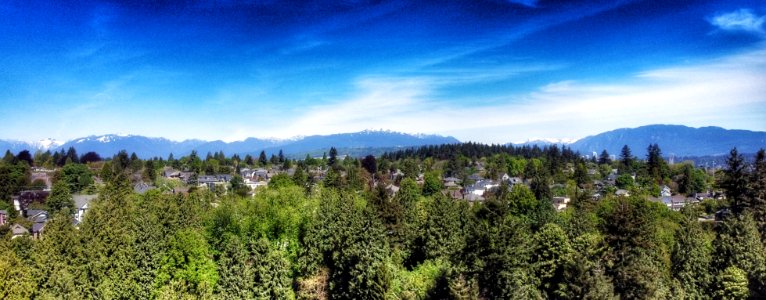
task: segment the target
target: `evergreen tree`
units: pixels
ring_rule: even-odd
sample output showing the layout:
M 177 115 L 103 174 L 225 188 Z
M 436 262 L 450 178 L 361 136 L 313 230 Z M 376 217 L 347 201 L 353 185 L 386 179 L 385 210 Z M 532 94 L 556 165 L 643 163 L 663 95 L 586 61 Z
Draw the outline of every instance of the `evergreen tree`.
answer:
M 733 147 L 727 160 L 727 167 L 724 172 L 724 176 L 719 185 L 724 189 L 733 213 L 740 214 L 748 207 L 749 202 L 747 198 L 748 188 L 748 179 L 745 162 L 743 156 L 739 154 L 736 148 Z
M 664 160 L 661 155 L 661 150 L 657 144 L 650 144 L 647 149 L 647 173 L 654 182 L 658 184 L 661 184 L 665 175 L 665 171 L 666 165 Z
M 718 287 L 714 295 L 716 299 L 736 300 L 741 299 L 748 299 L 750 293 L 748 289 L 748 278 L 746 272 L 734 266 L 732 266 L 727 268 L 722 272 L 719 275 L 717 279 Z
M 441 192 L 442 188 L 442 182 L 438 174 L 432 172 L 428 172 L 424 175 L 423 192 L 422 190 L 424 196 L 429 196 L 434 195 Z
M 572 240 L 572 255 L 570 260 L 564 262 L 563 281 L 555 296 L 564 299 L 615 299 L 614 286 L 610 277 L 606 275 L 606 267 L 602 259 L 607 249 L 602 236 L 595 233 L 585 233 Z
M 762 237 L 763 240 L 766 240 L 766 152 L 761 148 L 757 153 L 753 168 L 752 174 L 750 179 L 749 188 L 750 195 L 749 196 L 750 201 L 749 206 Z
M 547 223 L 533 237 L 531 263 L 531 267 L 535 272 L 536 277 L 540 280 L 539 287 L 540 291 L 548 298 L 554 298 L 559 294 L 559 290 L 564 282 L 564 271 L 569 262 L 572 258 L 573 250 L 570 245 L 568 237 L 561 227 L 553 223 Z
M 364 169 L 369 173 L 373 175 L 376 174 L 377 170 L 377 164 L 375 156 L 371 155 L 366 155 L 362 160 L 361 164 Z
M 337 163 L 337 157 L 338 153 L 336 148 L 332 147 L 331 147 L 329 151 L 329 156 L 328 165 L 331 167 L 335 167 Z
M 69 214 L 69 210 L 66 209 L 59 213 L 55 213 L 50 221 L 46 223 L 44 237 L 34 246 L 34 262 L 37 270 L 39 297 L 44 298 L 50 297 L 68 299 L 85 298 L 83 287 L 85 279 L 83 266 L 86 261 L 77 231 L 73 228 Z
M 620 159 L 620 165 L 623 171 L 627 173 L 632 171 L 633 163 L 634 160 L 632 155 L 631 150 L 628 146 L 629 145 L 624 145 L 621 150 Z
M 36 268 L 25 262 L 23 258 L 18 255 L 4 242 L 0 242 L 0 298 L 7 299 L 31 299 L 40 294 L 39 286 L 35 280 L 46 280 L 35 277 Z
M 268 162 L 267 157 L 265 151 L 261 151 L 259 155 L 258 161 L 260 166 L 266 166 Z
M 766 253 L 755 224 L 750 213 L 745 213 L 738 216 L 731 216 L 727 218 L 722 222 L 718 224 L 717 231 L 717 237 L 714 242 L 715 254 L 713 260 L 713 264 L 714 270 L 722 271 L 731 266 L 735 266 L 747 273 L 751 295 L 761 297 L 766 295 Z
M 611 159 L 607 151 L 604 149 L 599 156 L 598 164 L 611 164 Z
M 696 217 L 696 210 L 690 207 L 685 207 L 684 216 L 681 221 L 681 227 L 675 232 L 675 239 L 676 243 L 672 255 L 672 273 L 675 279 L 678 280 L 685 293 L 686 299 L 706 299 L 713 280 L 709 270 L 711 266 L 712 256 L 712 245 L 710 239 L 702 228 Z
M 34 161 L 32 156 L 28 150 L 21 150 L 16 156 L 16 161 L 22 161 L 26 162 L 28 166 L 34 166 Z
M 46 202 L 51 214 L 67 209 L 70 211 L 74 211 L 74 201 L 72 196 L 70 192 L 68 184 L 62 180 L 58 180 L 53 186 L 50 194 Z
M 665 280 L 660 270 L 664 269 L 658 256 L 657 249 L 659 245 L 656 239 L 657 219 L 649 202 L 639 197 L 614 199 L 613 208 L 604 218 L 604 231 L 607 244 L 612 248 L 608 255 L 612 265 L 607 274 L 611 275 L 614 280 L 615 291 L 624 298 L 643 298 L 666 297 L 667 287 Z

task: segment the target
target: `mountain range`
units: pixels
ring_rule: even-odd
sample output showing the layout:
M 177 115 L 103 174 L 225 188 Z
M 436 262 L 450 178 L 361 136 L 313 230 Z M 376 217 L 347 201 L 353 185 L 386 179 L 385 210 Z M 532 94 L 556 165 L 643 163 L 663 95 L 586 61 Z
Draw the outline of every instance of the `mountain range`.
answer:
M 212 152 L 222 151 L 226 154 L 256 155 L 263 151 L 271 155 L 281 150 L 285 155 L 296 157 L 308 154 L 319 155 L 331 147 L 339 148 L 339 152 L 357 156 L 369 153 L 378 154 L 385 151 L 417 146 L 460 143 L 460 141 L 450 136 L 411 134 L 388 131 L 373 131 L 368 130 L 360 132 L 310 136 L 287 139 L 268 139 L 250 138 L 235 142 L 192 140 L 178 141 L 134 135 L 119 135 L 115 134 L 83 137 L 62 143 L 48 139 L 31 143 L 16 141 L 0 140 L 0 150 L 7 149 L 14 153 L 24 150 L 47 150 L 56 151 L 73 147 L 81 154 L 92 151 L 106 157 L 111 156 L 124 149 L 144 158 L 157 156 L 164 157 L 171 153 L 177 156 L 187 155 L 193 150 L 202 155 Z M 583 154 L 599 153 L 605 149 L 611 154 L 618 155 L 623 145 L 628 145 L 635 156 L 642 157 L 648 145 L 658 143 L 664 156 L 710 156 L 725 155 L 732 147 L 737 147 L 741 153 L 755 153 L 758 149 L 766 147 L 766 132 L 742 130 L 729 130 L 718 127 L 707 127 L 695 128 L 678 125 L 648 125 L 635 128 L 622 128 L 586 137 L 576 141 L 566 140 L 536 140 L 517 145 L 565 145 Z
M 570 142 L 564 142 L 552 140 L 535 140 L 515 145 L 536 145 L 540 146 L 556 144 L 566 146 L 585 155 L 592 155 L 593 151 L 599 154 L 605 149 L 609 154 L 619 155 L 623 146 L 627 144 L 634 156 L 643 157 L 649 144 L 658 144 L 664 157 L 672 155 L 679 157 L 712 156 L 726 155 L 732 148 L 737 147 L 740 153 L 755 153 L 761 148 L 766 148 L 766 132 L 742 130 L 730 130 L 719 127 L 704 127 L 696 128 L 679 125 L 647 125 L 634 128 L 623 128 L 605 132 Z
M 195 151 L 202 156 L 209 152 L 223 151 L 227 155 L 237 154 L 244 155 L 248 154 L 257 155 L 263 150 L 268 154 L 275 154 L 282 150 L 285 155 L 292 156 L 321 153 L 332 147 L 338 148 L 340 153 L 353 153 L 358 154 L 363 149 L 372 153 L 377 149 L 393 149 L 427 145 L 460 143 L 455 137 L 448 136 L 417 134 L 410 134 L 388 131 L 378 131 L 366 130 L 361 132 L 324 135 L 317 135 L 287 139 L 270 139 L 248 138 L 242 141 L 226 142 L 219 140 L 214 141 L 194 140 L 174 141 L 164 138 L 155 138 L 136 135 L 120 135 L 114 134 L 84 137 L 65 142 L 29 143 L 17 141 L 6 141 L 0 140 L 0 149 L 7 149 L 14 153 L 24 150 L 46 150 L 57 151 L 73 147 L 81 154 L 92 151 L 106 157 L 114 155 L 123 149 L 135 153 L 141 158 L 156 157 L 166 157 L 171 153 L 178 157 Z

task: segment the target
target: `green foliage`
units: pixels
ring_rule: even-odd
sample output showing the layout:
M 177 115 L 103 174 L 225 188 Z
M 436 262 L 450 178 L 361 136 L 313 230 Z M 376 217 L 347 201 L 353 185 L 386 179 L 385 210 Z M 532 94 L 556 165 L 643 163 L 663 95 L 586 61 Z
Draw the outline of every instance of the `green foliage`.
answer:
M 25 188 L 29 183 L 29 179 L 30 170 L 29 166 L 24 163 L 19 164 L 0 161 L 0 200 L 7 202 L 9 202 L 12 196 Z
M 68 209 L 57 214 L 45 226 L 45 237 L 36 244 L 34 250 L 34 263 L 39 273 L 37 274 L 40 297 L 45 298 L 49 297 L 70 299 L 79 298 L 84 298 L 82 287 L 85 282 L 83 264 L 86 262 L 78 233 L 73 227 L 68 215 Z
M 465 217 L 463 215 L 468 209 L 467 205 L 463 202 L 457 202 L 440 195 L 431 202 L 428 208 L 428 217 L 422 232 L 424 241 L 422 251 L 427 259 L 451 259 L 456 254 L 463 249 L 465 241 L 465 234 L 463 231 Z
M 65 209 L 69 209 L 70 211 L 74 211 L 74 201 L 70 192 L 69 186 L 66 182 L 62 181 L 57 181 L 53 186 L 50 194 L 46 202 L 51 214 L 52 214 Z
M 676 243 L 672 255 L 672 273 L 675 279 L 678 280 L 688 299 L 705 299 L 707 296 L 707 292 L 712 282 L 712 277 L 709 271 L 712 259 L 712 237 L 704 231 L 694 215 L 694 210 L 690 209 L 686 213 L 686 217 L 682 220 L 680 229 L 676 231 L 675 238 Z
M 424 182 L 422 191 L 424 196 L 429 196 L 434 195 L 441 192 L 442 188 L 442 183 L 439 174 L 432 172 L 427 172 L 424 176 Z
M 58 175 L 58 180 L 64 182 L 68 185 L 71 192 L 76 193 L 81 191 L 93 183 L 92 175 L 86 165 L 80 164 L 68 164 L 63 167 Z
M 607 244 L 612 248 L 608 255 L 611 267 L 608 272 L 614 279 L 615 288 L 622 297 L 633 298 L 646 296 L 653 297 L 666 297 L 668 290 L 667 279 L 660 270 L 666 269 L 661 258 L 661 244 L 657 237 L 659 216 L 648 201 L 635 197 L 625 198 L 621 197 L 612 201 L 608 214 L 604 216 L 604 223 L 603 228 Z
M 254 195 L 236 192 L 246 185 L 236 176 L 229 193 L 192 190 L 190 194 L 169 194 L 169 179 L 156 179 L 159 189 L 140 195 L 133 193 L 131 180 L 140 180 L 141 171 L 158 170 L 165 164 L 161 159 L 141 160 L 122 151 L 110 161 L 103 162 L 102 175 L 105 183 L 77 228 L 72 225 L 70 187 L 82 187 L 81 175 L 90 171 L 71 158 L 66 151 L 52 155 L 35 154 L 35 161 L 68 162 L 60 171 L 49 201 L 51 217 L 40 240 L 27 237 L 10 239 L 9 226 L 0 226 L 0 298 L 128 299 L 552 299 L 709 299 L 763 298 L 766 275 L 766 253 L 763 242 L 764 214 L 763 190 L 766 166 L 763 151 L 752 166 L 732 167 L 720 182 L 741 192 L 738 213 L 714 224 L 696 220 L 702 210 L 711 213 L 727 206 L 726 201 L 706 201 L 677 213 L 640 195 L 665 183 L 688 194 L 707 187 L 709 175 L 687 163 L 669 167 L 658 158 L 659 170 L 628 155 L 630 164 L 620 163 L 619 187 L 631 187 L 632 197 L 591 199 L 593 186 L 587 173 L 588 163 L 566 148 L 509 148 L 505 146 L 453 145 L 410 150 L 378 159 L 335 158 L 323 185 L 310 184 L 307 170 L 325 163 L 311 158 L 297 162 L 295 176 L 273 176 L 269 186 Z M 507 190 L 505 185 L 482 202 L 471 203 L 442 196 L 440 174 L 460 177 L 477 172 L 492 178 L 505 172 L 530 178 L 531 188 L 521 184 Z M 195 153 L 168 163 L 182 170 L 231 172 L 248 162 L 216 152 L 202 161 Z M 10 157 L 0 164 L 0 191 L 9 197 L 28 185 L 28 161 Z M 572 197 L 569 209 L 555 212 L 549 200 L 552 183 L 566 183 L 555 193 Z M 406 178 L 390 178 L 388 172 L 401 168 Z M 414 180 L 423 167 L 423 189 Z M 400 188 L 394 196 L 385 188 L 391 184 Z M 604 163 L 601 173 L 609 173 L 612 167 Z M 0 206 L 14 212 L 7 201 Z M 24 219 L 9 220 L 29 226 Z M 272 155 L 276 163 L 282 163 L 282 158 Z M 660 151 L 653 144 L 650 153 Z
M 34 277 L 34 268 L 25 263 L 23 259 L 18 256 L 13 250 L 8 248 L 4 243 L 0 243 L 0 298 L 7 299 L 31 299 L 37 291 L 37 284 Z
M 568 237 L 561 227 L 552 223 L 547 223 L 533 236 L 532 249 L 531 266 L 540 282 L 539 289 L 551 298 L 557 294 L 560 287 L 564 280 L 564 269 L 572 258 L 573 250 L 570 245 Z
M 718 287 L 714 295 L 718 299 L 747 299 L 749 296 L 747 273 L 741 269 L 733 266 L 727 268 L 722 272 L 719 275 L 717 279 Z
M 160 269 L 157 275 L 156 282 L 160 294 L 166 293 L 165 290 L 177 287 L 183 287 L 182 291 L 176 291 L 183 295 L 190 295 L 196 297 L 210 297 L 218 281 L 218 276 L 211 252 L 205 239 L 198 230 L 190 229 L 184 229 L 169 237 L 167 254 L 162 258 Z
M 235 175 L 230 181 L 230 190 L 241 197 L 245 197 L 251 192 L 250 188 L 246 185 L 242 177 L 238 175 Z
M 723 188 L 729 201 L 733 211 L 738 214 L 743 212 L 748 206 L 749 202 L 747 198 L 748 188 L 748 179 L 746 171 L 746 165 L 743 157 L 734 147 L 731 151 L 727 161 L 727 167 L 724 174 L 725 174 L 719 185 L 719 186 Z
M 719 223 L 717 229 L 717 237 L 714 242 L 715 255 L 713 259 L 713 263 L 714 269 L 722 270 L 731 266 L 735 266 L 748 274 L 750 289 L 752 295 L 766 295 L 765 287 L 766 281 L 766 252 L 755 223 L 751 214 L 747 213 L 740 216 L 732 216 Z
M 443 260 L 427 260 L 410 271 L 409 271 L 390 261 L 387 263 L 387 267 L 393 270 L 391 285 L 385 299 L 428 299 L 431 294 L 436 292 L 438 281 L 443 277 L 450 267 L 449 263 Z

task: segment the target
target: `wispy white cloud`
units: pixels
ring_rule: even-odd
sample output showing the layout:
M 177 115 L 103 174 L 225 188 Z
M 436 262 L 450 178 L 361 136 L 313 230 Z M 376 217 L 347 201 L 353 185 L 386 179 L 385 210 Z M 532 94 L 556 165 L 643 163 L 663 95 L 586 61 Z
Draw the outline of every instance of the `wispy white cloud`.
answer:
M 306 112 L 285 120 L 285 124 L 292 124 L 273 131 L 284 137 L 300 134 L 323 134 L 381 128 L 413 133 L 417 132 L 451 134 L 461 139 L 495 143 L 526 140 L 531 137 L 579 138 L 606 130 L 656 123 L 683 124 L 693 126 L 717 125 L 732 128 L 766 130 L 766 84 L 766 46 L 756 50 L 698 64 L 650 70 L 607 84 L 561 81 L 542 86 L 533 92 L 510 95 L 499 104 L 466 106 L 436 98 L 439 81 L 428 77 L 415 78 L 369 77 L 357 81 L 358 93 L 348 100 L 306 108 Z
M 736 11 L 717 15 L 709 20 L 711 24 L 723 30 L 730 31 L 741 31 L 760 34 L 764 34 L 764 30 L 763 25 L 766 20 L 766 15 L 757 15 L 752 10 L 743 8 Z
M 523 5 L 529 7 L 536 7 L 538 2 L 537 0 L 508 0 L 508 2 Z

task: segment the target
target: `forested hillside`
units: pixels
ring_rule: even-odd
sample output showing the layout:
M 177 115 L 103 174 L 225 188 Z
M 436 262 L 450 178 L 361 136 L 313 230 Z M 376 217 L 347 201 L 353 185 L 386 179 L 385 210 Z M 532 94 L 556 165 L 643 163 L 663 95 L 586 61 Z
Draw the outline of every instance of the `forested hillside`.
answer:
M 124 151 L 106 160 L 73 152 L 54 159 L 43 154 L 7 153 L 0 165 L 0 183 L 8 222 L 0 228 L 0 298 L 11 299 L 544 299 L 741 299 L 766 297 L 766 166 L 763 149 L 752 163 L 732 149 L 726 170 L 704 170 L 687 163 L 670 165 L 663 160 L 658 144 L 649 146 L 645 157 L 634 157 L 627 146 L 614 162 L 605 150 L 599 159 L 586 160 L 568 149 L 458 144 L 420 148 L 360 159 L 339 156 L 334 148 L 322 159 L 289 160 L 281 156 L 228 157 L 221 153 L 142 160 Z M 29 207 L 50 213 L 40 236 L 17 235 L 11 225 L 30 226 L 30 221 L 12 208 L 13 194 L 45 183 L 29 181 L 29 173 L 39 172 L 38 162 L 47 162 L 54 182 L 48 199 L 29 203 Z M 657 198 L 664 187 L 680 197 L 710 192 L 707 197 L 675 211 Z M 478 179 L 499 181 L 499 187 L 488 189 L 478 201 L 455 198 Z M 253 169 L 276 170 L 266 186 L 249 189 L 247 171 Z M 80 223 L 72 219 L 78 207 L 72 194 L 96 194 Z M 206 175 L 231 174 L 233 178 L 221 185 L 201 185 Z M 194 174 L 193 180 L 181 181 L 170 174 L 177 170 Z M 565 197 L 572 202 L 558 211 L 552 201 Z M 611 175 L 617 177 L 613 185 L 597 185 Z M 449 187 L 450 178 L 462 183 L 462 187 Z M 505 175 L 521 180 L 516 184 L 501 178 Z M 141 182 L 153 188 L 136 189 Z M 615 193 L 616 188 L 630 193 Z

